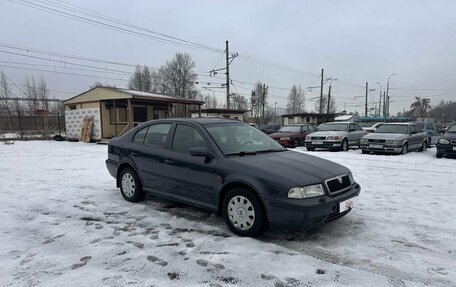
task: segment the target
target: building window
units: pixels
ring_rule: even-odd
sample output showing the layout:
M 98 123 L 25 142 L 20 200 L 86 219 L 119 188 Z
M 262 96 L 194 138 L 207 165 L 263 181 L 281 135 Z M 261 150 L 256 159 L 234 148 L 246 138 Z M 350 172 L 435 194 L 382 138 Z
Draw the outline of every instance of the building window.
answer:
M 71 110 L 75 110 L 76 109 L 76 105 L 70 105 L 69 108 Z
M 127 123 L 127 108 L 125 107 L 116 107 L 115 109 L 113 108 L 110 109 L 110 123 L 113 124 L 117 122 L 118 123 Z
M 294 124 L 294 118 L 289 118 L 288 120 L 288 124 Z

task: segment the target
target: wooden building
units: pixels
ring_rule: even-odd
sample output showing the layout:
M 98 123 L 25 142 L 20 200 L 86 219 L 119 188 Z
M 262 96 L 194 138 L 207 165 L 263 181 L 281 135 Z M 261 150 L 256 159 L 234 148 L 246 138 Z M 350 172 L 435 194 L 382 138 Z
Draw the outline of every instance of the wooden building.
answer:
M 138 124 L 149 120 L 176 117 L 187 117 L 189 114 L 188 110 L 201 110 L 201 106 L 204 102 L 192 99 L 150 93 L 139 91 L 118 88 L 104 87 L 99 86 L 82 93 L 65 101 L 64 100 L 65 114 L 65 122 L 67 139 L 75 140 L 80 138 L 83 121 L 86 117 L 94 117 L 94 124 L 92 129 L 91 140 L 97 141 L 114 137 L 119 135 Z

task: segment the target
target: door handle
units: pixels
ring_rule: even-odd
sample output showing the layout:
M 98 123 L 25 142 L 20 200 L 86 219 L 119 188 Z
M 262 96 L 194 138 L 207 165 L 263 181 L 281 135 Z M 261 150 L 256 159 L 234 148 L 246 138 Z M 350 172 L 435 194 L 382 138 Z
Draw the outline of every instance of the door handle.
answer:
M 134 157 L 139 156 L 139 153 L 134 151 L 133 151 L 130 153 L 132 157 L 133 155 Z
M 164 162 L 164 164 L 169 164 L 170 165 L 174 164 L 174 161 L 171 159 L 166 159 Z

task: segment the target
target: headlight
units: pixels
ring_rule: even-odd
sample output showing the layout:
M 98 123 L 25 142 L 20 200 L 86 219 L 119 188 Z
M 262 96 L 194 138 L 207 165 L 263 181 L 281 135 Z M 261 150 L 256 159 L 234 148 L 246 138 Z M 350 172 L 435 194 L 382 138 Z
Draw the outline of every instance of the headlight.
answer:
M 281 137 L 280 140 L 290 140 L 290 137 Z
M 311 136 L 309 135 L 308 134 L 305 138 L 306 141 L 310 141 L 311 140 Z
M 368 143 L 368 139 L 364 138 L 361 138 L 360 141 L 361 144 L 365 144 Z
M 315 184 L 317 185 L 312 185 L 308 186 L 291 188 L 288 193 L 288 198 L 300 199 L 305 198 L 309 198 L 319 196 L 321 196 L 325 194 L 322 184 Z
M 336 136 L 338 135 L 334 136 L 329 136 L 328 135 L 327 140 L 340 140 L 340 136 Z
M 353 184 L 355 182 L 354 179 L 354 178 L 351 172 L 349 172 L 348 176 L 351 184 Z
M 387 139 L 386 144 L 393 145 L 397 145 L 401 142 L 400 141 L 396 140 L 388 140 Z
M 449 140 L 441 138 L 441 139 L 438 140 L 438 143 L 441 144 L 449 144 Z

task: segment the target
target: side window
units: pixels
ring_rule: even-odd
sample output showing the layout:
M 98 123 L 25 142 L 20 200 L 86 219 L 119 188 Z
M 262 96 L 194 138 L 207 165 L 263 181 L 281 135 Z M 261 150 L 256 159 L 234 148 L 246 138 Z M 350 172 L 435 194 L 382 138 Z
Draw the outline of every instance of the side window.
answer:
M 177 125 L 174 135 L 172 146 L 172 150 L 177 152 L 189 154 L 191 148 L 200 147 L 207 147 L 206 143 L 198 130 L 193 127 L 185 125 Z
M 137 144 L 143 144 L 147 131 L 149 127 L 146 127 L 140 130 L 134 135 L 133 142 Z
M 166 142 L 167 137 L 170 129 L 171 128 L 171 124 L 154 124 L 149 126 L 144 142 L 144 144 L 149 145 L 151 145 L 163 148 Z
M 349 128 L 350 133 L 352 131 L 356 131 L 356 127 L 355 124 L 351 124 L 350 123 Z
M 301 131 L 304 132 L 308 132 L 309 130 L 308 126 L 307 125 L 303 125 L 305 126 L 302 126 Z
M 358 125 L 360 124 L 354 124 L 355 128 L 357 131 L 361 131 L 363 129 Z
M 410 125 L 409 130 L 410 128 L 409 132 L 410 130 L 410 133 L 412 133 L 416 132 L 416 129 L 414 125 Z

